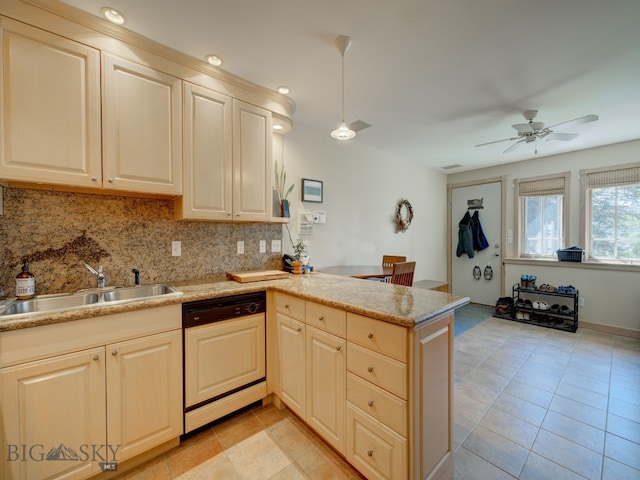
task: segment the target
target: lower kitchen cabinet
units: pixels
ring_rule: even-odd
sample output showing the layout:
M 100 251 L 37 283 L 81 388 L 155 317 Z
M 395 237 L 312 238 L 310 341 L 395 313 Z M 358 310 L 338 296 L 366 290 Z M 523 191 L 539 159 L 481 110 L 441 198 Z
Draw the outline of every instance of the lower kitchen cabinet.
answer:
M 306 396 L 305 343 L 306 327 L 304 323 L 284 315 L 277 313 L 277 333 L 279 340 L 279 363 L 280 397 L 293 412 L 301 418 L 305 418 L 306 410 Z
M 103 462 L 121 462 L 182 435 L 182 342 L 180 305 L 176 305 L 4 332 L 0 333 L 0 342 L 4 350 L 0 351 L 0 422 L 2 426 L 1 446 L 4 460 L 0 465 L 0 478 L 9 480 L 26 479 L 84 479 L 101 473 Z
M 275 393 L 286 405 L 341 454 L 368 479 L 419 480 L 453 479 L 453 313 L 449 312 L 414 328 L 410 328 L 278 293 L 274 295 L 277 355 L 273 357 L 278 363 Z M 307 403 L 305 409 L 299 408 L 303 400 Z
M 345 441 L 346 374 L 346 341 L 336 336 L 307 325 L 306 334 L 306 422 L 329 443 L 340 452 L 344 453 Z
M 106 444 L 105 352 L 104 346 L 0 370 L 0 400 L 4 439 L 2 447 L 3 457 L 1 478 L 38 480 L 48 478 L 83 479 L 100 472 L 98 461 L 86 446 Z M 72 460 L 77 454 L 79 458 L 75 461 L 52 461 L 57 460 Z
M 182 434 L 182 337 L 180 331 L 172 331 L 106 346 L 107 396 L 107 440 L 110 445 L 120 445 L 117 457 L 118 461 L 123 461 Z
M 349 403 L 347 403 L 347 432 L 346 457 L 353 465 L 369 479 L 408 479 L 407 472 L 408 465 L 407 452 L 407 439 L 400 435 Z

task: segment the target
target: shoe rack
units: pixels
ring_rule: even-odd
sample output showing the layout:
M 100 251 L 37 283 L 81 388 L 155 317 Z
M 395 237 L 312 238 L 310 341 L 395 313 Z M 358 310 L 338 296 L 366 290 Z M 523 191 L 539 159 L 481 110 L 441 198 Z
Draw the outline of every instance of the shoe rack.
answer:
M 574 293 L 560 293 L 540 290 L 536 288 L 525 288 L 516 283 L 512 288 L 513 307 L 512 320 L 530 324 L 572 332 L 576 332 L 578 327 L 578 304 L 579 292 L 576 288 Z

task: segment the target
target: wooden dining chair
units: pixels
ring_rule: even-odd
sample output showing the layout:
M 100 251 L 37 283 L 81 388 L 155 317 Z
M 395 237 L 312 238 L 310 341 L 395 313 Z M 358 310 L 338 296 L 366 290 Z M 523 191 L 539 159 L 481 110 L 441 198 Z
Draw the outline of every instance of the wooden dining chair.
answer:
M 416 262 L 398 262 L 393 264 L 393 270 L 390 283 L 398 285 L 412 286 Z
M 406 256 L 401 256 L 383 255 L 382 262 L 382 267 L 385 268 L 391 268 L 393 264 L 397 263 L 398 262 L 406 262 Z

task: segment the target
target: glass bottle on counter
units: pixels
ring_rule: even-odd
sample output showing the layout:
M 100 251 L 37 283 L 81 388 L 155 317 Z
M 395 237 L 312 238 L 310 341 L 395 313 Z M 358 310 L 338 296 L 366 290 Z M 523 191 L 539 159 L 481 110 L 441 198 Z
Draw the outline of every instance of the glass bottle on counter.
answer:
M 29 270 L 29 266 L 28 261 L 26 258 L 23 262 L 22 270 L 16 277 L 16 297 L 20 300 L 25 300 L 34 297 L 35 293 L 35 276 Z

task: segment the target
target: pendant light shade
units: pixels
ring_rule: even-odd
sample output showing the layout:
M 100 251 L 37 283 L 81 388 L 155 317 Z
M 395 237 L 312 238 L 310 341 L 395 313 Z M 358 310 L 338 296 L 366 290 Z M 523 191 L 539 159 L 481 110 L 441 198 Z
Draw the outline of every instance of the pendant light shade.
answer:
M 348 127 L 345 122 L 344 107 L 344 56 L 351 44 L 351 39 L 347 36 L 342 35 L 335 38 L 334 43 L 341 55 L 342 63 L 342 99 L 341 103 L 342 109 L 342 120 L 339 127 L 331 132 L 332 137 L 339 140 L 348 140 L 353 138 L 356 136 L 356 132 Z

